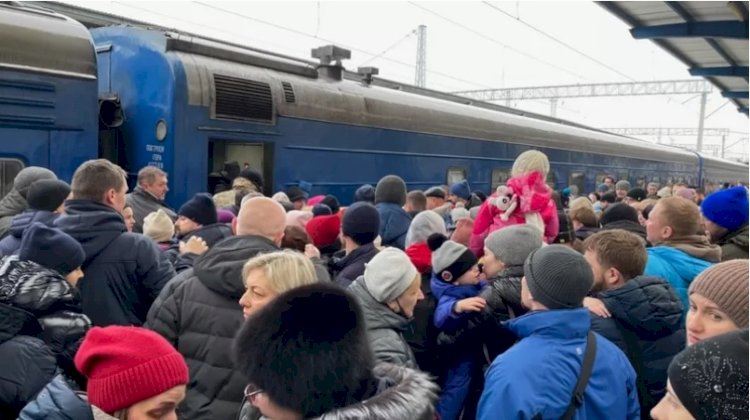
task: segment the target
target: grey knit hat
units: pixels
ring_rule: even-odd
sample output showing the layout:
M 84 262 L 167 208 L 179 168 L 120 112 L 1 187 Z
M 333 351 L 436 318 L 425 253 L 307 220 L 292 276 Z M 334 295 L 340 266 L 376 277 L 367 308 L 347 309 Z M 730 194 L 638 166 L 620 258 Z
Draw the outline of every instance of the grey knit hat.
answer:
M 631 190 L 631 186 L 628 180 L 619 180 L 615 185 L 615 190 L 622 190 L 629 191 Z
M 749 288 L 748 283 L 749 279 L 748 260 L 730 260 L 712 266 L 700 273 L 690 285 L 689 294 L 696 293 L 708 299 L 717 305 L 722 312 L 726 313 L 739 328 L 748 328 L 748 308 Z
M 438 278 L 446 282 L 454 282 L 478 263 L 476 256 L 466 247 L 454 241 L 448 239 L 439 232 L 428 237 L 427 242 L 429 248 L 432 252 L 431 261 L 433 271 Z
M 417 270 L 412 263 L 408 256 L 402 251 L 398 249 L 389 247 L 377 253 L 369 262 L 365 264 L 364 281 L 365 285 L 370 293 L 378 302 L 383 303 L 391 302 L 401 295 L 411 286 L 418 274 Z
M 387 175 L 378 182 L 375 191 L 375 202 L 376 204 L 381 202 L 392 203 L 402 206 L 406 203 L 407 190 L 406 185 L 402 178 L 395 175 Z
M 668 368 L 668 379 L 677 397 L 693 418 L 700 420 L 707 419 L 738 420 L 748 418 L 748 330 L 744 329 L 713 337 L 690 346 L 674 357 Z
M 485 247 L 500 261 L 507 266 L 519 266 L 523 265 L 530 253 L 542 247 L 542 232 L 533 225 L 525 224 L 505 227 L 495 231 L 488 236 L 485 241 Z
M 593 274 L 592 269 L 581 254 L 564 245 L 550 245 L 531 252 L 524 265 L 524 273 L 529 291 L 535 300 L 550 309 L 572 309 L 581 307 L 583 301 L 593 284 Z
M 51 170 L 41 167 L 31 166 L 26 168 L 25 168 L 18 173 L 14 179 L 13 188 L 19 192 L 25 200 L 29 187 L 36 181 L 46 179 L 57 179 L 57 176 Z

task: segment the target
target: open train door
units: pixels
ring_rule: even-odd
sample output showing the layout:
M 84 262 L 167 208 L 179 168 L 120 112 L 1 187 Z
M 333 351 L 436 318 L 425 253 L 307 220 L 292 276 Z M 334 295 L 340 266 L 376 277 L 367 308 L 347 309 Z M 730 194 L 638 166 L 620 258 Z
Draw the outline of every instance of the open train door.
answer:
M 262 174 L 264 179 L 264 194 L 269 195 L 273 192 L 273 174 L 272 170 L 273 154 L 273 144 L 266 142 L 255 142 L 224 140 L 211 140 L 209 143 L 209 173 L 217 174 L 225 170 L 225 164 L 228 162 L 238 162 L 240 170 L 247 167 L 256 171 Z

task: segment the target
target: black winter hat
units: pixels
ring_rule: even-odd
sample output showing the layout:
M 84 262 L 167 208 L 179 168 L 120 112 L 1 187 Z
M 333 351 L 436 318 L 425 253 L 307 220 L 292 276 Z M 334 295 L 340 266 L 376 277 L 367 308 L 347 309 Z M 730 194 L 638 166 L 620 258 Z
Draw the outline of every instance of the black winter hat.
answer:
M 631 189 L 627 192 L 627 197 L 631 198 L 639 202 L 647 198 L 647 194 L 646 191 L 641 188 L 636 187 Z
M 725 420 L 747 419 L 749 406 L 748 401 L 748 330 L 744 329 L 703 340 L 687 348 L 674 357 L 668 368 L 669 381 L 676 395 L 682 404 L 696 420 L 720 419 Z
M 605 192 L 601 197 L 600 201 L 606 202 L 611 204 L 616 202 L 617 198 L 616 193 L 612 192 Z
M 572 309 L 582 307 L 583 300 L 590 290 L 593 284 L 593 273 L 590 266 L 581 254 L 564 245 L 548 245 L 532 252 L 526 260 L 524 267 L 524 273 L 529 291 L 535 300 L 550 309 Z
M 639 223 L 638 213 L 636 209 L 625 203 L 618 203 L 607 208 L 602 215 L 600 219 L 600 224 L 604 226 L 615 221 L 628 220 Z
M 246 168 L 241 170 L 239 176 L 249 180 L 255 185 L 260 193 L 263 189 L 263 182 L 264 184 L 263 176 L 257 171 L 250 168 Z
M 355 192 L 354 201 L 357 202 L 363 201 L 365 202 L 374 203 L 375 199 L 375 187 L 369 184 L 366 184 L 359 187 Z
M 34 182 L 29 188 L 27 194 L 27 202 L 31 210 L 42 210 L 52 212 L 59 208 L 70 194 L 71 188 L 66 182 L 55 179 L 44 179 Z
M 321 203 L 320 203 L 313 206 L 312 211 L 313 217 L 329 215 L 332 215 L 333 213 L 331 209 L 328 205 Z
M 359 400 L 350 400 L 354 395 L 364 399 L 373 382 L 372 373 L 374 358 L 367 338 L 362 310 L 356 299 L 346 291 L 334 285 L 326 284 L 315 284 L 298 287 L 284 292 L 246 320 L 233 342 L 233 355 L 236 368 L 254 385 L 263 390 L 274 403 L 302 414 L 303 418 L 317 417 L 330 410 Z
M 387 175 L 378 182 L 375 192 L 375 204 L 383 202 L 396 204 L 400 206 L 404 205 L 406 201 L 407 191 L 406 184 L 401 177 L 394 175 Z
M 338 213 L 340 209 L 340 205 L 338 200 L 335 196 L 331 195 L 326 195 L 321 202 L 321 204 L 325 204 L 326 205 L 331 209 L 333 215 Z
M 42 266 L 55 270 L 65 276 L 77 268 L 81 267 L 85 259 L 85 254 L 83 249 L 77 241 L 59 229 L 48 227 L 40 222 L 34 222 L 24 230 L 19 252 L 19 260 L 26 261 L 32 261 Z
M 364 245 L 373 242 L 379 232 L 380 218 L 378 210 L 372 204 L 364 202 L 358 202 L 347 208 L 342 221 L 342 233 L 351 238 L 359 245 Z
M 218 222 L 217 211 L 214 203 L 210 195 L 203 193 L 199 193 L 195 195 L 179 209 L 178 215 L 183 216 L 201 225 L 205 226 L 217 223 Z
M 308 198 L 308 194 L 298 186 L 293 186 L 286 189 L 286 194 L 291 202 L 293 203 L 300 200 L 305 200 Z
M 440 187 L 436 186 L 430 188 L 426 191 L 425 192 L 425 196 L 428 197 L 432 197 L 439 198 L 444 200 L 446 197 L 445 190 Z

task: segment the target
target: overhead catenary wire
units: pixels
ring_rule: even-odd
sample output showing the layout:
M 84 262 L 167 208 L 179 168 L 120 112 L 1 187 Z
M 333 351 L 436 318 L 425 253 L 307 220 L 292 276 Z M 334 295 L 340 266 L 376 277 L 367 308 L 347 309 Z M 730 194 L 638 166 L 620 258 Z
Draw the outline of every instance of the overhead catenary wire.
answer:
M 378 54 L 359 64 L 359 67 L 363 66 L 369 63 L 382 56 L 403 42 L 411 37 L 412 35 L 416 34 L 417 30 L 413 29 L 403 37 L 382 51 Z
M 496 39 L 445 16 L 428 8 L 414 2 L 410 1 L 408 3 L 415 7 L 420 9 L 437 17 L 476 35 L 481 38 L 506 48 L 520 55 L 559 70 L 583 80 L 589 81 L 589 79 L 582 75 L 574 71 L 565 68 L 548 61 L 532 55 L 518 49 L 510 46 Z
M 482 3 L 495 10 L 509 17 L 549 39 L 571 50 L 597 64 L 621 76 L 622 77 L 631 81 L 636 81 L 636 79 L 627 75 L 611 66 L 597 59 L 552 35 L 551 35 L 529 23 L 503 10 L 487 1 L 482 1 Z
M 332 40 L 321 37 L 271 22 L 268 22 L 245 14 L 230 10 L 211 4 L 203 2 L 194 2 L 196 4 L 241 18 L 259 23 L 302 36 L 323 41 L 332 44 L 336 44 L 351 50 L 370 56 L 376 56 L 377 54 L 366 50 Z M 481 84 L 437 71 L 428 69 L 427 72 L 433 74 L 449 79 L 463 83 L 486 88 L 490 88 L 490 86 Z M 383 56 L 381 59 L 387 61 L 404 66 L 415 68 L 415 64 L 409 63 L 399 60 Z

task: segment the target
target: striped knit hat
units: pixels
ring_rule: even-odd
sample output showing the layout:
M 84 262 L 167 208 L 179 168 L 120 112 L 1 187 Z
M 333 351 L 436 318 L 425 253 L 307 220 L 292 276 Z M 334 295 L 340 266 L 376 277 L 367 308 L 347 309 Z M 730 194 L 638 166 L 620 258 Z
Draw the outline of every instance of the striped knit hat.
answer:
M 748 328 L 748 285 L 749 279 L 748 260 L 731 260 L 714 265 L 700 273 L 692 283 L 689 290 L 689 294 L 696 293 L 708 299 L 717 305 L 722 312 L 726 313 L 739 328 Z

